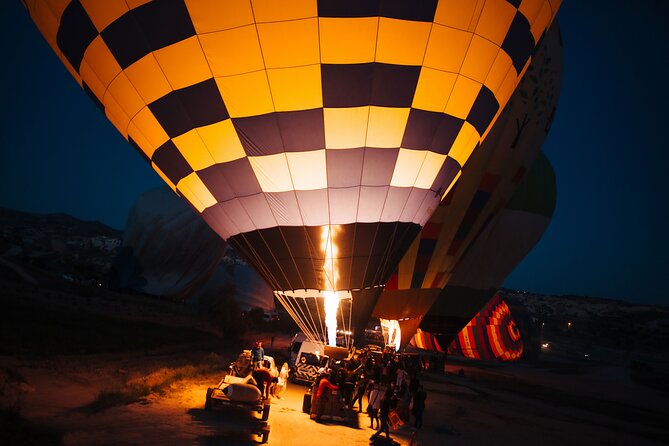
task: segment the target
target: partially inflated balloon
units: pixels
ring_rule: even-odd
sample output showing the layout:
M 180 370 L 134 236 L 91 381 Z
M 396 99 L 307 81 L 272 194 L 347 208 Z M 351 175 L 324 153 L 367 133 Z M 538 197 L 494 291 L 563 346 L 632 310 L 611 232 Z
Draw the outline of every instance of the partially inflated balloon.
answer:
M 426 313 L 439 297 L 438 305 L 467 309 L 464 320 L 459 319 L 457 332 L 492 296 L 488 291 L 496 289 L 515 266 L 531 249 L 545 229 L 547 221 L 535 226 L 526 219 L 511 221 L 505 209 L 506 204 L 527 173 L 547 135 L 558 100 L 562 73 L 562 48 L 559 30 L 555 25 L 546 35 L 524 78 L 479 150 L 475 152 L 464 169 L 458 183 L 447 195 L 400 262 L 397 272 L 392 275 L 373 313 L 377 317 L 400 320 L 403 342 L 408 342 Z M 515 231 L 519 234 L 516 238 L 500 234 L 499 243 L 504 243 L 504 249 L 489 249 L 484 253 L 467 253 L 483 231 L 500 225 L 508 221 L 507 231 Z M 544 208 L 554 209 L 554 187 L 533 183 L 537 202 L 544 201 Z M 485 295 L 473 296 L 468 287 L 474 286 L 486 290 Z M 555 181 L 549 165 L 544 182 Z M 473 279 L 464 281 L 456 277 L 456 270 L 460 276 L 471 275 Z M 497 236 L 493 235 L 486 238 L 490 247 Z M 462 293 L 452 293 L 459 285 L 464 289 Z M 464 258 L 468 266 L 460 265 Z
M 536 45 L 555 16 L 560 0 L 449 0 L 229 0 L 225 1 L 201 0 L 23 0 L 31 16 L 67 68 L 126 139 L 138 148 L 162 178 L 198 212 L 216 232 L 242 252 L 274 289 L 300 309 L 297 290 L 312 290 L 305 295 L 323 296 L 323 291 L 357 292 L 360 321 L 365 321 L 382 286 L 408 246 L 435 208 L 510 97 L 529 64 Z

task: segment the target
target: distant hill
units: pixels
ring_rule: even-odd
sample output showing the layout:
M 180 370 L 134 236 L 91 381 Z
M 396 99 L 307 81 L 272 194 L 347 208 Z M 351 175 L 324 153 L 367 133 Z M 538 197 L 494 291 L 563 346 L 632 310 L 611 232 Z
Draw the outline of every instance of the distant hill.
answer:
M 4 267 L 0 269 L 0 274 L 6 278 L 13 278 L 40 275 L 35 272 L 41 270 L 64 280 L 95 285 L 106 282 L 110 265 L 121 245 L 121 232 L 97 221 L 83 221 L 64 213 L 44 214 L 37 214 L 4 208 L 0 208 L 0 256 L 6 260 Z M 22 273 L 17 276 L 16 270 L 20 264 Z M 11 262 L 13 269 L 8 266 Z

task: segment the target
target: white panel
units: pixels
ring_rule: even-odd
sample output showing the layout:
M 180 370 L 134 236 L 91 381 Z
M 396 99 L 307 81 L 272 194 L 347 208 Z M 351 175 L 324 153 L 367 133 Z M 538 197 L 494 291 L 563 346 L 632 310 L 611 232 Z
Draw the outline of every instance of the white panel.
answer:
M 400 148 L 397 159 L 391 182 L 391 186 L 402 187 L 413 187 L 418 177 L 426 157 L 427 151 L 406 149 Z
M 347 224 L 356 222 L 357 211 L 360 193 L 360 187 L 353 187 L 349 188 L 336 189 L 332 188 L 328 190 L 329 200 L 330 216 L 332 224 Z
M 400 221 L 400 217 L 405 206 L 411 190 L 410 188 L 400 188 L 391 186 L 389 189 L 385 205 L 383 209 L 380 221 L 385 222 L 391 222 Z
M 277 222 L 274 218 L 264 193 L 262 193 L 246 197 L 240 197 L 239 200 L 242 205 L 253 222 L 254 226 L 259 229 L 264 229 L 277 226 Z
M 286 155 L 293 183 L 295 190 L 310 190 L 323 189 L 327 188 L 327 178 L 325 150 L 319 150 L 304 152 L 287 152 Z
M 304 191 L 297 191 L 295 192 L 304 224 L 307 226 L 319 226 L 326 225 L 330 223 L 329 215 L 327 189 L 320 189 L 322 190 Z
M 428 151 L 415 183 L 415 187 L 423 189 L 430 189 L 446 158 L 446 155 Z
M 219 204 L 231 220 L 240 233 L 248 232 L 257 229 L 243 207 L 237 199 L 232 199 L 232 200 Z
M 400 221 L 405 222 L 413 222 L 415 218 L 418 211 L 427 195 L 428 194 L 435 194 L 429 190 L 420 189 L 412 188 L 409 197 L 400 217 Z
M 382 214 L 384 203 L 386 199 L 389 187 L 385 186 L 376 187 L 366 186 L 362 186 L 360 189 L 360 199 L 358 209 L 358 213 L 357 222 L 379 222 Z
M 289 192 L 271 193 L 265 194 L 269 205 L 278 225 L 281 226 L 301 226 L 303 223 L 295 192 L 291 191 Z
M 261 187 L 264 192 L 280 192 L 293 190 L 293 186 L 285 153 L 279 153 L 279 154 L 263 156 L 249 156 L 248 159 Z

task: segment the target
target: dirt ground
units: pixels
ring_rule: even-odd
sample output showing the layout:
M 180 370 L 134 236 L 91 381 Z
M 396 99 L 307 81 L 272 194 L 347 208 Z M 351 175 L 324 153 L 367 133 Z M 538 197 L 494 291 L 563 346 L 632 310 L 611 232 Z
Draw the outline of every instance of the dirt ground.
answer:
M 258 339 L 263 339 L 267 353 L 276 356 L 279 367 L 288 355 L 289 337 L 255 331 L 235 342 L 198 328 L 198 320 L 186 314 L 184 308 L 137 297 L 99 296 L 83 297 L 23 286 L 10 287 L 0 282 L 4 291 L 0 323 L 0 445 L 9 445 L 184 445 L 258 445 L 256 414 L 245 411 L 204 411 L 206 389 L 219 383 L 231 359 Z M 574 445 L 669 445 L 669 396 L 666 383 L 654 388 L 634 380 L 629 362 L 613 364 L 602 361 L 570 361 L 548 355 L 533 363 L 474 363 L 449 357 L 444 373 L 423 373 L 421 380 L 427 393 L 424 427 L 415 434 L 413 445 Z M 283 399 L 274 399 L 271 404 L 269 445 L 350 446 L 369 444 L 369 420 L 363 412 L 352 426 L 329 422 L 317 423 L 301 410 L 305 387 L 290 384 Z M 398 445 L 409 445 L 413 433 L 408 425 L 392 434 Z
M 571 444 L 643 445 L 668 444 L 669 436 L 666 421 L 669 417 L 669 396 L 631 381 L 620 367 L 594 365 L 577 367 L 560 364 L 477 365 L 450 361 L 447 365 L 446 374 L 424 373 L 421 378 L 427 393 L 424 427 L 416 433 L 413 444 L 429 445 L 530 444 L 556 445 Z M 183 363 L 182 353 L 151 357 L 142 354 L 128 355 L 115 354 L 81 358 L 64 358 L 44 360 L 19 360 L 6 357 L 0 358 L 0 364 L 4 370 L 12 370 L 25 381 L 17 389 L 21 415 L 33 424 L 60 434 L 63 445 L 243 445 L 258 444 L 261 438 L 255 435 L 258 415 L 244 410 L 204 410 L 205 390 L 221 379 L 222 371 L 175 380 L 159 392 L 151 393 L 130 404 L 120 404 L 92 412 L 85 408 L 122 376 Z M 306 387 L 290 384 L 282 399 L 273 399 L 271 406 L 269 445 L 367 445 L 372 432 L 366 414 L 360 414 L 353 426 L 328 421 L 317 423 L 302 411 L 302 400 Z M 413 430 L 407 426 L 391 434 L 399 445 L 409 445 Z M 280 336 L 273 346 L 280 351 L 287 345 L 288 339 Z

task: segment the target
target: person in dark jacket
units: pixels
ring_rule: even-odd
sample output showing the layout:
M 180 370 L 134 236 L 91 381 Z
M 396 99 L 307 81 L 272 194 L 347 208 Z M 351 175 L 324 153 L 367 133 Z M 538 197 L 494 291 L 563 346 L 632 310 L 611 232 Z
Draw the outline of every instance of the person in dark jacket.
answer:
M 389 386 L 381 400 L 379 413 L 381 425 L 378 431 L 370 437 L 371 442 L 381 435 L 382 431 L 386 433 L 386 438 L 390 439 L 389 430 L 389 421 L 388 423 L 389 413 L 393 404 L 393 394 L 392 390 Z
M 423 422 L 423 415 L 425 407 L 426 393 L 424 390 L 422 385 L 419 385 L 416 393 L 414 394 L 413 399 L 412 413 L 415 418 L 415 422 L 414 427 L 417 429 L 421 429 Z

